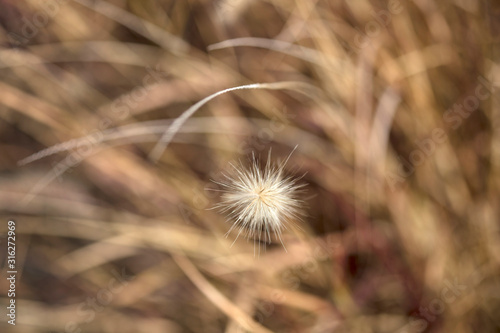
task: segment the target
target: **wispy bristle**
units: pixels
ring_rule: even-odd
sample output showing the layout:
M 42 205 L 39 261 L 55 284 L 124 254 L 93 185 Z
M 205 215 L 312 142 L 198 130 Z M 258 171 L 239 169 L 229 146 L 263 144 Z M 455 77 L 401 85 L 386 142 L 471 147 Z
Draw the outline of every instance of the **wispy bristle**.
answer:
M 235 240 L 243 233 L 248 238 L 259 242 L 259 252 L 260 250 L 260 242 L 270 243 L 273 232 L 284 246 L 281 236 L 282 232 L 292 220 L 299 218 L 301 214 L 302 201 L 297 198 L 297 191 L 305 185 L 297 183 L 298 178 L 284 176 L 284 168 L 290 156 L 279 166 L 271 164 L 271 151 L 269 151 L 268 159 L 265 167 L 262 171 L 254 155 L 250 166 L 246 169 L 243 164 L 235 165 L 231 164 L 233 171 L 231 175 L 224 175 L 225 180 L 216 183 L 223 187 L 222 201 L 217 207 L 223 212 L 228 214 L 230 220 L 233 224 L 226 235 L 230 233 L 234 228 L 239 228 L 238 234 Z

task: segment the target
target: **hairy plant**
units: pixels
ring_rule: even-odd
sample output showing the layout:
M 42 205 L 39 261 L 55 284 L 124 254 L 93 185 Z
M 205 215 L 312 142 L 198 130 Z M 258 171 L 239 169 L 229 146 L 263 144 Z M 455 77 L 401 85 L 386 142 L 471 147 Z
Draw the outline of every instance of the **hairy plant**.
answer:
M 260 251 L 260 242 L 271 243 L 271 234 L 275 235 L 286 250 L 280 234 L 295 220 L 300 218 L 302 214 L 303 201 L 299 199 L 298 194 L 305 185 L 296 183 L 301 178 L 284 175 L 284 168 L 289 159 L 291 154 L 281 164 L 271 164 L 271 151 L 270 149 L 265 167 L 261 169 L 254 153 L 249 167 L 245 167 L 241 162 L 237 165 L 231 163 L 232 171 L 229 175 L 223 173 L 224 181 L 213 181 L 222 187 L 223 194 L 220 202 L 216 207 L 223 213 L 227 213 L 232 225 L 226 234 L 226 238 L 233 229 L 238 228 L 238 233 L 233 244 L 243 232 L 247 238 L 258 242 Z

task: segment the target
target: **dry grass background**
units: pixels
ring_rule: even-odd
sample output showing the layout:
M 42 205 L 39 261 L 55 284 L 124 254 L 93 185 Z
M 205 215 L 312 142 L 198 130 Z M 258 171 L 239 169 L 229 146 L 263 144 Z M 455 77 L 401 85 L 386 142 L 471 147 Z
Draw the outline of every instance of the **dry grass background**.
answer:
M 6 232 L 8 218 L 17 221 L 17 326 L 10 326 L 5 315 L 7 280 L 2 278 L 0 332 L 427 332 L 500 332 L 500 264 L 499 201 L 500 169 L 499 56 L 500 6 L 496 1 L 456 0 L 327 1 L 321 0 L 193 0 L 179 1 L 1 0 L 0 101 L 0 199 L 1 211 L 0 230 Z M 273 162 L 285 159 L 298 143 L 285 172 L 303 176 L 306 217 L 298 223 L 302 230 L 283 235 L 288 253 L 276 241 L 256 258 L 252 241 L 223 237 L 230 225 L 213 207 L 220 199 L 211 180 L 228 170 L 230 161 L 247 161 L 253 150 L 264 162 L 271 147 Z M 156 164 L 148 156 L 163 133 L 190 106 L 219 90 L 252 83 L 276 83 L 273 89 L 235 90 L 212 99 L 186 121 Z M 64 142 L 33 162 L 20 166 L 17 162 L 41 150 Z M 457 103 L 467 107 L 450 110 Z M 2 238 L 2 257 L 7 252 Z

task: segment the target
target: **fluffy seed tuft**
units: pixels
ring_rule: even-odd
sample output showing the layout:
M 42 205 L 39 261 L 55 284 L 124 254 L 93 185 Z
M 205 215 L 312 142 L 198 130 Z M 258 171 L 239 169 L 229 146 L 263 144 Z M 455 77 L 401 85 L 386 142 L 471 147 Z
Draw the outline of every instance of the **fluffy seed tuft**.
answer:
M 291 155 L 280 165 L 271 165 L 271 151 L 269 151 L 268 159 L 265 167 L 262 171 L 253 153 L 251 165 L 246 169 L 241 163 L 237 165 L 231 164 L 233 171 L 231 175 L 224 174 L 224 180 L 216 183 L 220 185 L 223 193 L 221 203 L 216 206 L 222 213 L 227 213 L 229 218 L 233 223 L 226 236 L 235 228 L 239 228 L 238 234 L 235 241 L 243 231 L 247 239 L 258 240 L 260 253 L 260 242 L 271 243 L 271 233 L 276 235 L 285 249 L 281 236 L 283 231 L 292 220 L 300 218 L 303 201 L 297 198 L 297 193 L 305 184 L 297 184 L 298 178 L 284 176 L 284 168 Z

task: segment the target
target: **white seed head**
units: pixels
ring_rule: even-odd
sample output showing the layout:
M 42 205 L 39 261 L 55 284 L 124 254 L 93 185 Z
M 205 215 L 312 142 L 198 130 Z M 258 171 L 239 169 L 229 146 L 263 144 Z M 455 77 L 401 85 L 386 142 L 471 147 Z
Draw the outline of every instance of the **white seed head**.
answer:
M 297 184 L 298 178 L 284 176 L 284 168 L 290 156 L 278 166 L 271 164 L 271 151 L 269 151 L 268 159 L 265 167 L 262 171 L 254 155 L 250 166 L 246 168 L 241 164 L 237 165 L 230 164 L 233 168 L 231 175 L 224 174 L 225 179 L 220 182 L 214 182 L 221 186 L 223 194 L 220 203 L 216 207 L 229 216 L 229 220 L 233 223 L 226 236 L 235 228 L 239 228 L 237 237 L 243 232 L 247 238 L 259 241 L 259 252 L 261 241 L 271 243 L 271 233 L 276 235 L 284 247 L 281 237 L 282 231 L 295 219 L 300 218 L 303 201 L 297 198 L 298 192 L 305 184 Z

